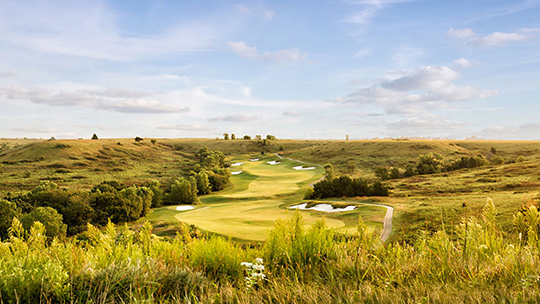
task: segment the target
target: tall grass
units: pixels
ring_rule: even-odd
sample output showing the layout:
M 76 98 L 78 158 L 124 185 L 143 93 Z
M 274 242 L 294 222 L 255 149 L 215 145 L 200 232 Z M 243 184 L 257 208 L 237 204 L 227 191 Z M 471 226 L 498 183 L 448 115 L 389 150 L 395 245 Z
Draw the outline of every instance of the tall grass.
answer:
M 194 239 L 186 232 L 173 239 L 163 239 L 151 234 L 152 227 L 148 222 L 138 231 L 115 227 L 111 224 L 101 231 L 90 225 L 84 236 L 77 239 L 47 239 L 42 223 L 37 223 L 27 232 L 16 218 L 13 222 L 9 238 L 0 243 L 0 300 L 4 303 L 124 303 L 132 302 L 217 303 L 421 303 L 475 302 L 480 303 L 515 303 L 540 301 L 540 243 L 538 239 L 540 214 L 534 206 L 524 209 L 514 217 L 515 232 L 504 238 L 497 224 L 497 209 L 489 199 L 480 218 L 468 218 L 452 229 L 438 231 L 433 234 L 421 233 L 414 244 L 384 244 L 374 235 L 369 233 L 360 218 L 357 234 L 346 237 L 336 235 L 321 221 L 309 228 L 305 227 L 299 212 L 286 219 L 278 220 L 266 243 L 258 248 L 244 248 L 227 239 L 217 237 Z M 253 261 L 257 257 L 264 257 L 266 280 L 247 290 L 243 279 L 246 274 L 240 262 Z

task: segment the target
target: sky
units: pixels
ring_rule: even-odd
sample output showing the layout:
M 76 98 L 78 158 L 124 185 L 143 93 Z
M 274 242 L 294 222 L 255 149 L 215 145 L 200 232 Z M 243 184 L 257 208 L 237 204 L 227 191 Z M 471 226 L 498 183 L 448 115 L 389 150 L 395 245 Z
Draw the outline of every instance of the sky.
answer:
M 540 0 L 411 1 L 403 0 L 287 0 L 262 1 L 193 0 L 171 1 L 0 0 L 0 138 L 89 138 L 95 133 L 101 138 L 139 137 L 160 138 L 203 137 L 212 138 L 233 133 L 238 137 L 272 134 L 278 138 L 305 139 L 354 139 L 396 137 L 438 137 L 462 139 L 474 136 L 489 139 L 540 139 Z

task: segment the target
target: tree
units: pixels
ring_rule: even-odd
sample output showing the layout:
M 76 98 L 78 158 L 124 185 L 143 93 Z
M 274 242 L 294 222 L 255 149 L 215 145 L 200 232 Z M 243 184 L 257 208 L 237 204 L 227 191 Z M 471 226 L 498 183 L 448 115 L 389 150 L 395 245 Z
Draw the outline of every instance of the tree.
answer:
M 229 140 L 229 134 L 228 133 L 224 133 L 223 136 L 224 136 L 224 140 Z
M 373 184 L 371 194 L 373 196 L 389 196 L 389 194 L 388 190 L 380 181 L 377 181 Z
M 231 140 L 236 140 L 236 137 L 234 133 L 232 133 L 231 136 Z
M 260 135 L 256 135 L 255 138 L 259 141 L 261 141 L 262 140 L 262 136 Z
M 191 177 L 188 179 L 182 177 L 174 181 L 170 188 L 170 192 L 168 196 L 168 200 L 169 204 L 173 205 L 180 204 L 192 204 L 197 202 L 197 183 L 194 177 Z
M 244 135 L 243 139 L 246 140 L 251 140 L 251 136 L 247 135 Z
M 387 168 L 381 167 L 377 167 L 375 170 L 375 176 L 379 177 L 382 180 L 388 180 L 390 177 L 389 173 Z
M 155 139 L 151 139 L 151 142 L 154 146 L 156 144 L 157 140 Z
M 329 163 L 327 163 L 324 165 L 325 173 L 325 179 L 330 180 L 334 179 L 335 177 L 335 171 L 333 165 Z
M 349 140 L 349 135 L 346 135 L 346 140 Z
M 198 193 L 199 195 L 203 195 L 208 194 L 212 192 L 212 187 L 209 180 L 208 175 L 206 172 L 202 171 L 194 175 L 194 176 L 196 180 Z
M 91 139 L 94 140 L 98 140 L 98 138 L 97 134 L 94 133 Z
M 143 138 L 142 138 L 138 136 L 137 137 L 136 136 L 134 140 L 137 142 L 143 141 Z
M 390 171 L 390 179 L 397 179 L 401 178 L 401 173 L 399 169 L 400 168 L 393 167 Z
M 66 235 L 67 226 L 63 222 L 63 216 L 54 209 L 50 207 L 38 207 L 31 212 L 22 216 L 20 220 L 26 230 L 29 230 L 35 222 L 40 222 L 45 226 L 46 232 L 46 236 L 51 238 L 54 237 L 62 237 Z
M 276 140 L 276 137 L 273 135 L 268 135 L 267 134 L 266 139 L 271 140 Z
M 152 201 L 152 207 L 160 207 L 162 204 L 163 191 L 161 189 L 161 185 L 159 181 L 157 180 L 151 180 L 147 185 L 148 188 L 153 192 Z
M 430 174 L 437 173 L 441 172 L 443 165 L 443 156 L 440 154 L 431 152 L 424 155 L 420 155 L 418 160 L 416 169 L 419 174 Z
M 493 147 L 491 147 L 490 151 L 494 156 L 497 152 L 497 150 Z
M 20 211 L 17 207 L 16 203 L 12 202 L 2 199 L 0 199 L 0 238 L 6 238 L 8 235 L 8 230 L 11 226 L 13 219 L 20 216 Z

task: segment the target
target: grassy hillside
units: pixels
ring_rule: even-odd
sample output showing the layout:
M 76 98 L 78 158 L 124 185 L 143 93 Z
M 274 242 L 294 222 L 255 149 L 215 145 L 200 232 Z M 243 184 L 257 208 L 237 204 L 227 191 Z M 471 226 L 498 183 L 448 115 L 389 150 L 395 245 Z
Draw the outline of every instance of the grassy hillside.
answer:
M 348 161 L 353 161 L 358 169 L 352 175 L 375 179 L 374 169 L 379 166 L 389 167 L 393 166 L 400 167 L 416 161 L 419 155 L 434 152 L 442 154 L 447 163 L 454 159 L 480 155 L 486 158 L 493 157 L 493 151 L 508 163 L 429 175 L 416 176 L 383 182 L 391 189 L 391 197 L 375 200 L 395 207 L 393 240 L 414 240 L 419 229 L 436 230 L 446 225 L 450 227 L 459 222 L 461 218 L 479 214 L 487 197 L 492 197 L 498 204 L 500 222 L 507 232 L 511 227 L 511 216 L 523 205 L 537 203 L 540 184 L 540 142 L 524 141 L 438 141 L 422 140 L 330 141 L 284 140 L 270 141 L 268 146 L 255 140 L 189 139 L 157 139 L 154 145 L 148 138 L 138 143 L 131 139 L 101 139 L 97 140 L 64 140 L 48 141 L 26 140 L 1 140 L 0 162 L 2 162 L 0 192 L 30 190 L 44 180 L 53 180 L 63 188 L 88 189 L 104 180 L 117 179 L 129 184 L 141 184 L 155 178 L 165 186 L 174 178 L 186 173 L 195 161 L 194 153 L 203 146 L 224 152 L 229 160 L 242 157 L 268 157 L 277 152 L 287 157 L 320 164 L 332 163 L 339 173 L 345 173 Z M 221 193 L 222 199 L 241 200 L 243 194 L 253 198 L 254 192 L 267 190 L 280 183 L 247 174 L 235 178 L 236 187 L 246 187 L 244 192 L 235 190 L 235 194 Z M 306 185 L 295 185 L 294 181 L 287 181 L 281 186 L 298 189 Z M 515 162 L 520 156 L 524 157 L 522 162 Z M 360 202 L 366 198 L 357 198 Z M 218 199 L 216 203 L 224 203 Z

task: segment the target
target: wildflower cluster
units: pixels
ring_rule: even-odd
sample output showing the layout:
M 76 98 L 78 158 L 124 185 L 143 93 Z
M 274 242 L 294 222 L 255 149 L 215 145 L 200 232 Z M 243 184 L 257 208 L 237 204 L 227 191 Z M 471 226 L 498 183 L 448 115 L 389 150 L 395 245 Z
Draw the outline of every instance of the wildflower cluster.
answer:
M 255 263 L 243 262 L 240 264 L 245 267 L 246 274 L 244 279 L 246 287 L 249 291 L 253 286 L 257 285 L 267 277 L 264 273 L 265 268 L 263 264 L 263 259 L 260 258 L 256 258 Z

